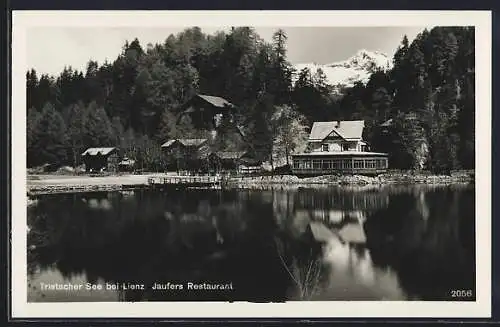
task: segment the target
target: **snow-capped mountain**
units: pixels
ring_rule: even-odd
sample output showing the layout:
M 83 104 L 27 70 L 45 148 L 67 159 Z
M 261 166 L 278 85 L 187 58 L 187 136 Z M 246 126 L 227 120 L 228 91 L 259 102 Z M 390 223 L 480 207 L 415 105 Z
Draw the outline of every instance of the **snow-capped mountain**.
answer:
M 364 83 L 368 82 L 370 75 L 374 72 L 380 69 L 385 71 L 392 68 L 392 61 L 387 55 L 381 52 L 377 51 L 360 50 L 353 56 L 347 60 L 328 64 L 305 63 L 297 64 L 295 65 L 296 73 L 294 77 L 296 80 L 300 71 L 305 68 L 309 68 L 312 74 L 316 73 L 317 69 L 321 68 L 326 76 L 328 84 L 334 86 L 337 90 L 342 87 L 348 87 L 353 86 L 355 82 L 360 81 Z

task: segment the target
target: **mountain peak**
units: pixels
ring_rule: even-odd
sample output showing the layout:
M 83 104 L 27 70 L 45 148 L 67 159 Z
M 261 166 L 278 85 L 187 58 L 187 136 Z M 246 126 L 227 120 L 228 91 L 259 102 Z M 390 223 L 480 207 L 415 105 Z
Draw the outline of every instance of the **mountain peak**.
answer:
M 391 62 L 387 55 L 381 52 L 377 51 L 370 51 L 363 49 L 358 51 L 355 55 L 346 60 L 338 62 L 329 65 L 327 66 L 334 67 L 340 67 L 351 68 L 357 70 L 366 70 L 372 73 L 376 70 L 380 69 L 387 70 L 390 66 Z
M 352 56 L 346 60 L 323 65 L 315 63 L 304 63 L 295 65 L 297 71 L 308 67 L 313 75 L 319 68 L 326 74 L 328 84 L 334 86 L 337 90 L 343 87 L 351 87 L 357 82 L 366 83 L 374 72 L 379 70 L 386 71 L 392 67 L 391 59 L 385 54 L 379 51 L 372 51 L 364 49 L 360 49 Z

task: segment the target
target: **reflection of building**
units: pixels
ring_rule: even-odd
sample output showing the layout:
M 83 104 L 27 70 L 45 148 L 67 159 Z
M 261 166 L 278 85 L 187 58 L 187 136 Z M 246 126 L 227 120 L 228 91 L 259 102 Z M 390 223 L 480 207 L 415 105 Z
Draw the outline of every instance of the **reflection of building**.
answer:
M 335 190 L 320 192 L 319 191 L 311 192 L 308 190 L 302 190 L 296 193 L 297 200 L 296 203 L 296 207 L 301 209 L 320 210 L 329 210 L 336 209 L 344 211 L 363 210 L 377 210 L 387 208 L 389 204 L 389 195 L 384 192 L 348 192 Z
M 292 169 L 295 174 L 306 175 L 339 173 L 377 174 L 385 171 L 388 167 L 387 153 L 369 152 L 368 144 L 363 140 L 362 136 L 364 128 L 364 121 L 360 120 L 358 121 L 345 121 L 315 122 L 310 133 L 307 152 L 293 155 L 293 167 Z
M 119 159 L 118 149 L 114 147 L 102 147 L 100 148 L 90 148 L 82 153 L 82 159 L 85 165 L 86 172 L 114 171 L 117 171 Z
M 331 269 L 322 296 L 331 300 L 335 299 L 344 300 L 347 298 L 361 300 L 380 300 L 384 299 L 393 300 L 399 300 L 406 299 L 406 295 L 401 288 L 397 275 L 392 270 L 383 270 L 375 266 L 371 258 L 370 252 L 365 248 L 357 250 L 347 244 L 343 244 L 333 238 L 326 248 L 323 259 L 323 262 Z
M 366 212 L 361 210 L 339 210 L 331 209 L 327 211 L 322 211 L 325 213 L 325 217 L 327 221 L 333 224 L 337 224 L 340 223 L 345 220 L 351 220 L 363 222 L 366 220 Z

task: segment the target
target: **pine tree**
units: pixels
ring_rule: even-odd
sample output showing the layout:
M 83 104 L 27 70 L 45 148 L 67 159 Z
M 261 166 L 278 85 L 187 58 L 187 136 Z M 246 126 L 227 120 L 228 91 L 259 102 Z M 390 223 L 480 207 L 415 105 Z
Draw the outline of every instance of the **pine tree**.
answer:
M 27 106 L 26 109 L 29 110 L 33 108 L 36 108 L 40 105 L 37 100 L 38 84 L 38 79 L 36 71 L 33 68 L 26 73 L 26 78 L 27 82 L 26 87 L 26 102 Z M 39 106 L 38 108 L 41 109 Z
M 88 105 L 87 112 L 87 117 L 85 120 L 84 126 L 85 131 L 84 144 L 88 147 L 103 147 L 112 146 L 114 143 L 114 138 L 111 123 L 106 113 L 102 107 L 98 107 L 96 103 L 94 102 Z
M 119 117 L 113 117 L 111 121 L 112 132 L 113 136 L 114 143 L 113 145 L 117 147 L 120 147 L 123 142 L 124 138 L 125 131 L 123 126 Z
M 272 62 L 272 77 L 268 84 L 269 84 L 268 91 L 275 96 L 275 103 L 278 105 L 290 103 L 291 80 L 292 74 L 292 69 L 286 59 L 286 46 L 287 36 L 284 30 L 278 29 L 273 35 L 273 50 L 274 50 Z
M 66 127 L 63 119 L 60 113 L 56 111 L 53 105 L 49 103 L 44 106 L 38 121 L 32 132 L 32 140 L 31 153 L 32 155 L 30 159 L 33 165 L 39 165 L 47 163 L 52 164 L 57 167 L 66 163 L 67 161 L 67 146 Z
M 87 123 L 88 113 L 83 103 L 78 103 L 69 107 L 68 106 L 68 111 L 67 130 L 66 134 L 68 138 L 68 143 L 70 150 L 71 163 L 75 168 L 79 163 L 80 155 L 87 147 L 85 143 L 85 135 L 89 134 L 86 129 Z
M 30 167 L 37 163 L 36 154 L 37 156 L 37 150 L 35 146 L 38 142 L 37 137 L 38 137 L 37 133 L 39 121 L 40 121 L 41 115 L 35 108 L 31 108 L 28 110 L 27 119 L 26 145 L 27 147 L 27 166 Z

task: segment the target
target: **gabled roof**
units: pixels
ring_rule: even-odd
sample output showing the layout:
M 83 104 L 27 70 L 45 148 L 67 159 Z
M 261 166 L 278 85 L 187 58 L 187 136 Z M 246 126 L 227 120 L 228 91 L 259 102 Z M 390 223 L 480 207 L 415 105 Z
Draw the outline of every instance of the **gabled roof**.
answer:
M 200 146 L 204 144 L 207 140 L 208 139 L 171 139 L 173 140 L 169 140 L 160 146 L 167 148 L 171 146 L 176 142 L 178 142 L 187 147 L 196 146 Z
M 123 160 L 119 162 L 119 165 L 133 165 L 135 164 L 135 160 L 127 158 L 124 158 Z
M 309 141 L 321 141 L 334 132 L 344 139 L 362 139 L 362 135 L 364 127 L 364 120 L 354 120 L 352 121 L 341 121 L 319 122 L 315 122 L 312 127 L 309 137 Z
M 227 106 L 231 107 L 235 106 L 233 104 L 223 98 L 215 96 L 206 95 L 200 94 L 197 95 L 197 96 L 204 100 L 208 102 L 212 105 L 216 107 L 222 108 Z
M 169 147 L 174 144 L 177 140 L 173 139 L 166 141 L 165 143 L 160 146 L 162 147 Z
M 178 139 L 179 142 L 185 146 L 189 147 L 190 146 L 200 146 L 206 142 L 208 140 L 204 138 L 203 139 L 199 138 L 201 139 Z
M 393 123 L 393 119 L 392 118 L 379 125 L 382 127 L 388 127 L 392 126 Z
M 82 156 L 89 155 L 99 155 L 97 154 L 103 155 L 107 155 L 111 153 L 113 151 L 117 149 L 116 147 L 100 147 L 96 148 L 89 148 L 84 152 L 81 154 Z
M 214 153 L 218 158 L 223 159 L 239 159 L 243 157 L 246 153 L 246 151 L 232 151 L 234 152 L 228 151 L 219 151 Z

